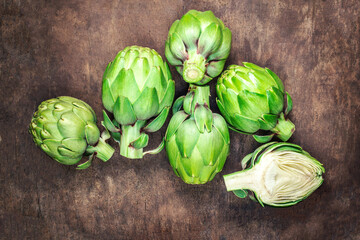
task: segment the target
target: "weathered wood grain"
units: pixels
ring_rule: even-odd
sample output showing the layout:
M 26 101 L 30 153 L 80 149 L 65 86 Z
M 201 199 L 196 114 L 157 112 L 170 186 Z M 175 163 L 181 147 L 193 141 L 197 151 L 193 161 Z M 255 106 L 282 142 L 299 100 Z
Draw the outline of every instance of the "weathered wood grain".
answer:
M 356 0 L 342 1 L 249 1 L 161 1 L 157 0 L 111 1 L 63 1 L 3 0 L 0 4 L 0 153 L 0 239 L 237 239 L 360 239 L 359 221 L 360 169 L 359 123 L 360 113 L 360 2 Z M 302 146 L 325 165 L 326 171 L 324 185 L 302 203 L 287 209 L 264 208 L 248 199 L 238 199 L 231 193 L 226 192 L 221 175 L 240 169 L 240 159 L 259 145 L 250 137 L 231 132 L 231 152 L 223 171 L 211 182 L 203 186 L 185 185 L 172 171 L 164 151 L 154 156 L 147 156 L 141 160 L 131 160 L 121 157 L 118 153 L 106 164 L 96 161 L 90 169 L 82 171 L 56 163 L 35 147 L 27 130 L 33 111 L 42 100 L 62 95 L 77 97 L 89 103 L 101 119 L 101 78 L 107 63 L 113 59 L 118 51 L 129 45 L 139 45 L 153 48 L 163 55 L 165 41 L 170 24 L 190 9 L 211 10 L 233 31 L 233 45 L 228 64 L 246 61 L 269 67 L 280 76 L 295 103 L 291 117 L 297 129 L 290 141 Z M 173 75 L 176 82 L 176 96 L 186 93 L 187 86 L 172 68 Z M 151 146 L 156 146 L 166 131 L 164 126 L 161 131 L 151 135 Z M 213 80 L 211 106 L 216 112 L 215 95 Z

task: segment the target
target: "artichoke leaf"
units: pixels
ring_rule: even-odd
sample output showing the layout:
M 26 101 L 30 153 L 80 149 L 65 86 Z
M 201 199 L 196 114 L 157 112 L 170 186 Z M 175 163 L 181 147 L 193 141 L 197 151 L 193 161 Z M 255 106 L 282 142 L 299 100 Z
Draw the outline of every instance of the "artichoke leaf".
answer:
M 286 100 L 287 102 L 285 112 L 285 116 L 287 116 L 289 114 L 293 107 L 293 104 L 292 99 L 289 93 L 287 91 L 286 93 Z
M 103 112 L 103 117 L 104 119 L 103 124 L 106 129 L 111 132 L 119 132 L 119 130 L 113 123 L 110 119 L 106 112 L 105 111 L 104 109 Z
M 104 79 L 102 85 L 102 101 L 105 108 L 107 110 L 110 112 L 112 112 L 113 107 L 115 103 L 115 101 L 110 89 L 109 81 L 108 79 Z
M 167 41 L 165 45 L 165 55 L 170 64 L 174 66 L 178 66 L 182 65 L 182 61 L 175 57 L 173 53 L 171 51 L 169 46 L 169 42 Z
M 158 70 L 160 74 L 160 70 L 156 68 L 152 68 L 156 70 L 150 75 L 149 76 L 150 71 L 150 67 L 148 59 L 144 57 L 138 57 L 137 59 L 136 57 L 131 67 L 135 80 L 140 91 L 142 91 L 147 85 L 149 88 L 153 88 L 151 86 L 156 84 L 156 77 L 157 70 Z M 132 94 L 130 91 L 128 94 Z M 147 79 L 149 81 L 144 81 Z
M 243 62 L 243 65 L 248 68 L 253 70 L 257 70 L 263 72 L 264 70 L 263 68 L 255 64 L 248 62 Z
M 181 110 L 181 106 L 182 107 L 184 102 L 185 96 L 180 96 L 180 97 L 176 99 L 173 105 L 172 109 L 172 113 L 174 114 Z
M 206 127 L 207 131 L 210 132 L 212 128 L 213 118 L 211 110 L 207 108 L 202 105 L 197 105 L 195 108 L 194 113 L 194 117 L 196 125 L 201 134 L 202 133 L 204 132 L 204 128 Z
M 226 60 L 223 60 L 219 61 L 210 61 L 208 66 L 207 67 L 206 71 L 207 75 L 208 75 L 213 78 L 214 77 L 218 76 L 222 71 L 224 67 L 225 63 Z
M 266 68 L 265 67 L 265 71 L 269 73 L 274 80 L 276 81 L 277 85 L 281 92 L 284 92 L 284 86 L 280 78 L 273 72 L 270 69 Z
M 170 36 L 169 45 L 171 52 L 176 58 L 181 60 L 184 61 L 187 59 L 188 55 L 184 44 L 180 36 L 175 32 Z
M 246 117 L 238 114 L 234 114 L 234 116 L 232 119 L 233 124 L 240 130 L 249 133 L 254 133 L 259 130 L 260 126 L 259 122 Z
M 184 111 L 189 114 L 191 114 L 193 100 L 194 98 L 194 94 L 195 96 L 194 92 L 188 92 L 184 99 L 183 106 Z
M 167 88 L 165 94 L 161 100 L 161 102 L 159 106 L 159 111 L 160 111 L 165 107 L 170 107 L 173 101 L 175 93 L 175 84 L 174 80 L 169 80 Z
M 260 128 L 263 130 L 269 130 L 275 127 L 277 123 L 278 117 L 277 115 L 269 114 L 263 114 L 261 118 L 258 119 L 258 120 L 260 124 Z
M 272 89 L 266 91 L 267 97 L 268 102 L 270 111 L 273 114 L 278 114 L 282 111 L 284 106 L 283 104 L 284 96 L 280 90 L 274 87 L 272 87 Z
M 132 105 L 129 99 L 125 97 L 121 96 L 119 96 L 116 101 L 114 107 L 114 111 L 113 113 L 115 118 L 117 122 L 123 125 L 127 125 L 135 123 L 137 119 Z
M 253 135 L 253 137 L 256 141 L 260 143 L 264 143 L 268 142 L 273 138 L 275 134 L 271 134 L 269 135 Z
M 92 122 L 88 121 L 85 127 L 85 136 L 87 141 L 89 145 L 93 145 L 94 144 L 99 140 L 100 136 L 100 132 L 98 128 L 94 122 Z
M 85 125 L 84 121 L 80 119 L 77 115 L 71 111 L 63 113 L 57 123 L 57 126 L 59 130 L 59 131 L 63 137 L 85 137 L 85 134 L 84 129 Z
M 151 88 L 145 87 L 145 88 L 139 98 L 134 102 L 133 107 L 135 114 L 139 120 L 146 120 L 154 116 L 157 112 L 159 108 L 159 101 L 156 89 L 155 88 Z
M 132 104 L 140 95 L 140 90 L 135 79 L 135 77 L 132 69 L 127 69 L 123 68 L 119 73 L 111 87 L 111 92 L 113 93 L 113 97 L 115 97 L 115 101 L 118 96 L 120 96 L 127 97 Z
M 265 113 L 269 112 L 269 107 L 270 103 L 268 106 L 266 95 L 260 94 L 255 92 L 251 92 L 247 90 L 244 90 L 239 93 L 238 97 L 238 101 L 240 109 L 241 115 L 245 116 L 252 119 L 257 119 L 262 116 L 263 113 Z
M 165 122 L 167 117 L 170 110 L 170 107 L 165 107 L 159 115 L 147 125 L 144 129 L 144 131 L 149 132 L 155 132 L 159 130 L 163 125 Z
M 93 154 L 89 157 L 88 161 L 87 161 L 83 163 L 78 165 L 76 169 L 78 170 L 82 170 L 86 169 L 91 166 L 91 164 L 94 158 L 94 154 Z
M 144 152 L 143 156 L 144 155 L 149 154 L 157 154 L 164 148 L 165 144 L 165 142 L 163 138 L 161 142 L 158 146 L 158 147 L 152 150 L 151 150 Z
M 251 163 L 251 161 L 253 154 L 251 153 L 247 155 L 241 160 L 241 165 L 243 169 L 245 169 L 249 167 Z
M 217 129 L 222 136 L 224 141 L 226 144 L 230 144 L 230 139 L 228 127 L 225 120 L 224 119 L 221 115 L 214 113 L 213 114 L 213 127 Z
M 207 26 L 203 33 L 200 36 L 198 43 L 198 52 L 205 58 L 206 58 L 213 52 L 218 49 L 221 43 L 222 39 L 222 31 L 219 25 L 214 22 Z
M 130 143 L 130 145 L 137 149 L 141 149 L 147 146 L 148 145 L 149 137 L 147 134 L 143 133 L 141 133 L 141 135 L 134 141 Z
M 69 156 L 73 156 L 74 154 L 75 153 L 81 155 L 84 153 L 87 147 L 86 141 L 84 139 L 80 138 L 67 138 L 63 140 L 61 142 L 64 148 L 71 151 L 73 153 Z M 59 148 L 59 153 L 60 151 L 60 146 Z
M 222 42 L 220 46 L 217 50 L 217 51 L 213 53 L 208 57 L 208 61 L 217 60 L 226 60 L 230 54 L 231 44 L 232 33 L 231 33 L 230 29 L 226 28 L 225 27 L 222 31 Z
M 189 116 L 189 115 L 184 112 L 184 111 L 180 111 L 175 114 L 174 114 L 169 123 L 166 134 L 166 141 L 167 141 L 173 136 L 180 126 Z
M 236 196 L 240 198 L 244 198 L 248 195 L 246 190 L 238 189 L 240 190 L 234 190 L 233 192 Z
M 177 32 L 184 42 L 184 43 L 188 49 L 189 50 L 195 50 L 197 46 L 197 41 L 200 35 L 201 31 L 200 24 L 199 20 L 192 15 L 190 14 L 185 14 L 181 19 L 177 25 L 176 30 Z
M 176 133 L 176 142 L 182 157 L 186 158 L 191 156 L 191 154 L 197 143 L 200 135 L 200 133 L 196 125 L 194 120 L 188 119 L 181 124 Z

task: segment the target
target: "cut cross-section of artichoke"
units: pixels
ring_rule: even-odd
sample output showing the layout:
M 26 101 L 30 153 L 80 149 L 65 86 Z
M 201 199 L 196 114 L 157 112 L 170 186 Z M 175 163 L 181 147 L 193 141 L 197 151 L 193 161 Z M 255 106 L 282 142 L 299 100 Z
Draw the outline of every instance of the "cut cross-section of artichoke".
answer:
M 243 162 L 244 166 L 249 166 L 249 168 L 239 172 L 237 172 L 224 176 L 225 184 L 228 191 L 235 191 L 235 194 L 241 197 L 246 197 L 246 189 L 254 192 L 257 201 L 261 204 L 265 204 L 278 207 L 291 206 L 306 198 L 322 184 L 323 180 L 322 175 L 325 171 L 321 163 L 312 157 L 298 146 L 294 144 L 284 143 L 277 143 L 273 142 L 261 150 L 257 150 Z

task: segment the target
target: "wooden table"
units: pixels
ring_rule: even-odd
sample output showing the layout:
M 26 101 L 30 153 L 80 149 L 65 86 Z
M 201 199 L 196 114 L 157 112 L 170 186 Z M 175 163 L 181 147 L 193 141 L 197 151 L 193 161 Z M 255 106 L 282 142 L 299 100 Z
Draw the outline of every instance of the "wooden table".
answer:
M 147 1 L 143 0 L 123 1 L 39 1 L 5 0 L 0 3 L 1 25 L 0 50 L 0 152 L 0 239 L 237 239 L 360 239 L 360 201 L 360 160 L 359 131 L 360 103 L 360 4 L 359 0 L 341 1 L 225 1 Z M 248 199 L 240 199 L 226 191 L 221 175 L 240 170 L 240 159 L 260 145 L 251 137 L 231 132 L 231 152 L 223 170 L 212 182 L 202 186 L 187 185 L 177 178 L 171 169 L 165 152 L 139 160 L 130 160 L 120 156 L 118 150 L 108 163 L 97 161 L 87 171 L 77 171 L 73 167 L 63 166 L 52 160 L 36 147 L 27 131 L 33 112 L 43 100 L 62 95 L 74 96 L 88 102 L 102 120 L 101 84 L 102 75 L 108 62 L 112 60 L 118 51 L 129 45 L 139 45 L 153 48 L 163 55 L 165 42 L 170 25 L 190 9 L 211 10 L 233 31 L 233 44 L 228 64 L 239 64 L 246 61 L 269 67 L 280 76 L 295 103 L 291 118 L 296 125 L 296 131 L 290 141 L 300 145 L 323 163 L 326 169 L 324 184 L 306 200 L 293 207 L 282 209 L 261 206 Z M 172 67 L 173 76 L 176 82 L 176 97 L 185 94 L 188 87 Z M 150 147 L 156 146 L 165 132 L 166 124 L 160 131 L 151 135 Z M 218 113 L 215 101 L 215 80 L 210 84 L 212 91 L 211 108 Z

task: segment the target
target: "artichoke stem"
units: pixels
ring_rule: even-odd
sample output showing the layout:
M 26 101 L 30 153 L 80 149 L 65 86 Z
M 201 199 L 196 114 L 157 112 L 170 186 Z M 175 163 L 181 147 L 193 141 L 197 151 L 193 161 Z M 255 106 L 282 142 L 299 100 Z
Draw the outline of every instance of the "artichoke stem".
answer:
M 208 108 L 210 109 L 209 96 L 210 98 L 210 87 L 207 85 L 203 86 L 199 86 L 191 84 L 190 83 L 189 89 L 189 93 L 192 92 L 194 92 L 194 96 L 191 105 L 191 112 L 188 114 L 193 114 L 196 106 L 197 104 L 199 105 L 203 105 Z
M 96 156 L 100 159 L 105 162 L 109 160 L 112 156 L 115 150 L 108 144 L 104 141 L 106 140 L 100 138 L 98 143 L 94 149 L 97 154 Z
M 145 121 L 138 121 L 133 125 L 122 125 L 121 127 L 122 133 L 120 141 L 120 155 L 121 155 L 128 158 L 135 159 L 141 159 L 143 156 L 143 148 L 138 149 L 130 145 L 133 142 L 139 138 L 141 133 L 140 134 L 140 129 L 142 128 L 145 123 Z
M 200 81 L 204 78 L 204 76 L 206 69 L 206 62 L 203 56 L 199 54 L 195 51 L 189 51 L 188 59 L 184 62 L 183 75 L 184 80 L 189 83 L 196 83 Z
M 256 189 L 256 169 L 252 168 L 252 169 L 245 170 L 232 173 L 232 174 L 225 175 L 223 176 L 227 191 L 232 191 L 242 189 L 252 190 L 252 191 Z
M 270 130 L 273 132 L 277 135 L 277 137 L 283 141 L 287 141 L 292 135 L 295 130 L 295 126 L 289 119 L 285 119 L 283 113 L 281 113 L 280 117 L 276 126 L 272 129 Z

